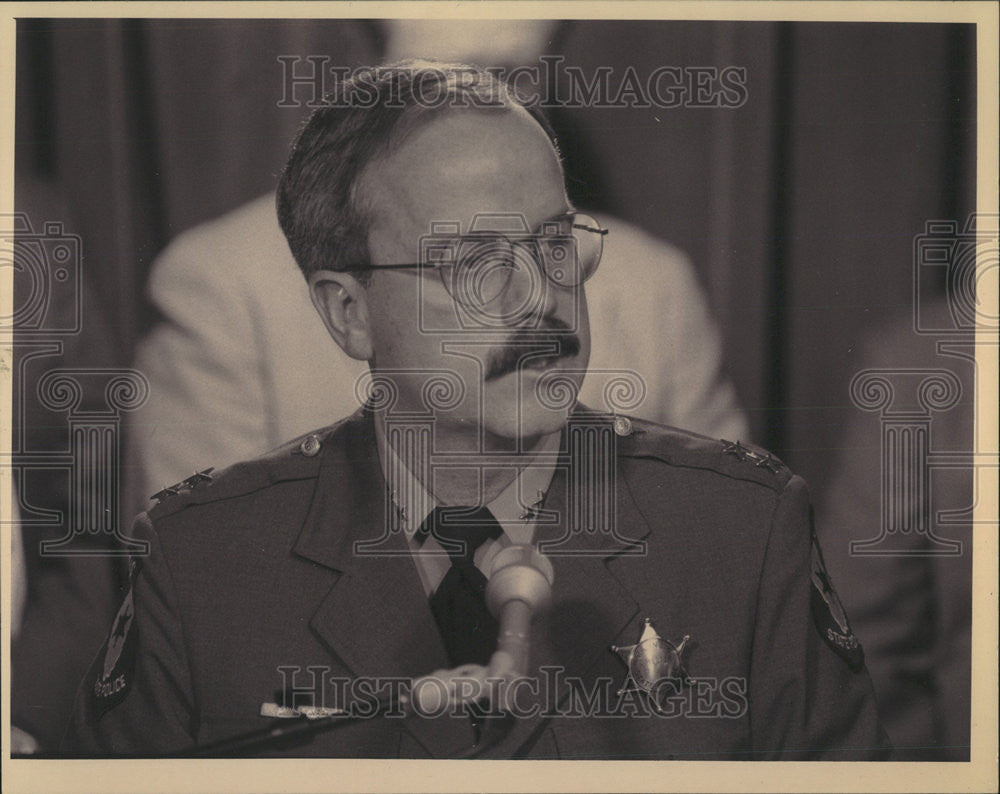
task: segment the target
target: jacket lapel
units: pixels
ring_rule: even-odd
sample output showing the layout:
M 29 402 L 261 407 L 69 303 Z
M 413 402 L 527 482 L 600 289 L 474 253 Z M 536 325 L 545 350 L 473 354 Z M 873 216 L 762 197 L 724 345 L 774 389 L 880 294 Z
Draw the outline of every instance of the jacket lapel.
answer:
M 387 492 L 378 459 L 372 416 L 362 410 L 340 425 L 327 439 L 313 503 L 293 551 L 340 574 L 310 619 L 310 628 L 354 676 L 416 678 L 447 666 L 447 655 L 404 536 L 392 510 L 387 510 Z M 452 756 L 471 743 L 472 735 L 468 720 L 406 718 L 400 722 L 433 757 Z

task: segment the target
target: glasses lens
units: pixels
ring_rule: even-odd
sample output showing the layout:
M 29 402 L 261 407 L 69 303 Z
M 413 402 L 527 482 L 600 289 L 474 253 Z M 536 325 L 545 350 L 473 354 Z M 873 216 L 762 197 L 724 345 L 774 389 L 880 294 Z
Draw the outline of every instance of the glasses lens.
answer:
M 509 240 L 501 235 L 466 236 L 456 243 L 455 265 L 446 269 L 451 273 L 441 272 L 450 295 L 467 307 L 476 308 L 485 306 L 498 298 L 506 289 L 515 266 L 512 246 Z

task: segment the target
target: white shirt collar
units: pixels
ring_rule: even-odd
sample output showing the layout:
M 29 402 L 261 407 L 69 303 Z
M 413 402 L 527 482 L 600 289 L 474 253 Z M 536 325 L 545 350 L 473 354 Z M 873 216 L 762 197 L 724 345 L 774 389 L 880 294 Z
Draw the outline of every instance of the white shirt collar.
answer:
M 527 543 L 531 541 L 535 520 L 535 513 L 551 483 L 558 454 L 561 433 L 557 431 L 544 437 L 530 463 L 519 470 L 517 477 L 494 499 L 486 506 L 497 520 L 512 542 Z M 439 503 L 412 472 L 412 468 L 386 440 L 380 424 L 376 420 L 376 433 L 380 464 L 394 504 L 399 512 L 405 536 L 410 540 L 430 513 Z
M 428 596 L 434 592 L 451 565 L 450 559 L 433 537 L 417 537 L 418 530 L 438 502 L 426 489 L 397 451 L 386 440 L 380 423 L 376 417 L 376 435 L 380 464 L 419 575 Z M 551 483 L 559 452 L 561 433 L 556 432 L 544 437 L 531 462 L 520 470 L 517 477 L 487 506 L 505 533 L 500 538 L 484 543 L 476 552 L 474 562 L 484 573 L 488 572 L 489 560 L 502 548 L 511 544 L 530 544 L 533 538 L 538 508 Z

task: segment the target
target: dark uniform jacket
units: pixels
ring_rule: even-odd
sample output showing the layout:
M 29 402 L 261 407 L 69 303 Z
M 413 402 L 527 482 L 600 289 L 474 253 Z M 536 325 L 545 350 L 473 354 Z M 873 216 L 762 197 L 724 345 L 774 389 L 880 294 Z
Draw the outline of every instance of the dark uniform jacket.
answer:
M 826 577 L 813 536 L 806 485 L 765 452 L 648 423 L 576 411 L 563 434 L 563 453 L 538 519 L 536 537 L 555 568 L 552 607 L 534 626 L 531 684 L 518 692 L 520 715 L 502 741 L 484 752 L 487 757 L 598 759 L 866 759 L 883 757 L 886 744 L 863 659 Z M 149 541 L 149 556 L 136 561 L 130 591 L 80 692 L 63 749 L 68 754 L 156 755 L 177 753 L 269 725 L 260 708 L 294 689 L 322 707 L 365 703 L 365 691 L 349 682 L 419 677 L 448 666 L 445 650 L 404 536 L 393 527 L 370 414 L 362 412 L 168 497 L 138 519 L 134 534 Z M 447 757 L 465 754 L 475 738 L 467 715 L 377 716 L 338 726 L 301 746 L 266 750 L 304 756 Z M 648 693 L 636 688 L 622 655 L 611 648 L 638 644 L 647 621 L 671 644 L 690 634 L 681 658 L 689 680 L 659 693 L 659 711 Z

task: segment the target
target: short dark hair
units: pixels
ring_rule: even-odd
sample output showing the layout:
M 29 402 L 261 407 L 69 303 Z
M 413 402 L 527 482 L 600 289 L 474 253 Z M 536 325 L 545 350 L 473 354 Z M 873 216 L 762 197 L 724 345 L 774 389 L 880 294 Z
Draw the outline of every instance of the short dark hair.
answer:
M 502 112 L 521 106 L 539 123 L 558 153 L 558 141 L 542 111 L 521 102 L 507 83 L 491 72 L 472 65 L 419 60 L 408 60 L 358 70 L 325 98 L 321 107 L 314 111 L 297 135 L 279 181 L 276 198 L 278 218 L 293 255 L 306 278 L 319 269 L 339 270 L 348 267 L 365 267 L 371 264 L 368 240 L 370 218 L 356 200 L 360 179 L 369 163 L 398 146 L 419 123 L 454 108 L 483 112 Z M 362 271 L 360 278 L 366 284 L 372 271 Z

